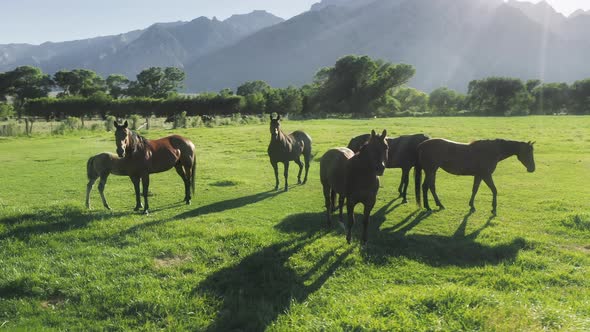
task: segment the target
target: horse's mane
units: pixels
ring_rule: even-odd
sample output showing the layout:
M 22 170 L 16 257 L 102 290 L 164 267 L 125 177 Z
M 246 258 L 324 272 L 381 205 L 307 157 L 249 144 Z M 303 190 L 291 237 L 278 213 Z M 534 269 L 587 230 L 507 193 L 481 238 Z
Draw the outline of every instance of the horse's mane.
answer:
M 133 151 L 134 153 L 138 151 L 144 151 L 147 145 L 148 140 L 144 137 L 138 134 L 137 132 L 130 130 L 131 134 L 131 144 L 133 147 Z

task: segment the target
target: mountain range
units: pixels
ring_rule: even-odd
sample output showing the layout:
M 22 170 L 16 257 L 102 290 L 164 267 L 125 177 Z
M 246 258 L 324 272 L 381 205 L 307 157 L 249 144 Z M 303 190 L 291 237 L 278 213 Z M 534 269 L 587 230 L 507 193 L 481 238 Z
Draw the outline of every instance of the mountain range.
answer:
M 350 54 L 364 54 L 396 63 L 406 63 L 416 66 L 417 72 L 410 85 L 428 92 L 443 85 L 464 92 L 470 80 L 492 76 L 509 76 L 525 79 L 538 78 L 546 81 L 569 82 L 590 77 L 590 66 L 586 65 L 590 57 L 590 12 L 580 10 L 567 17 L 557 12 L 544 1 L 534 4 L 524 1 L 479 0 L 323 0 L 307 11 L 286 21 L 264 11 L 234 16 L 222 21 L 201 17 L 189 22 L 159 23 L 147 28 L 118 35 L 61 43 L 46 43 L 38 46 L 21 44 L 0 45 L 0 71 L 10 70 L 19 65 L 37 65 L 50 74 L 60 69 L 89 68 L 102 74 L 121 73 L 131 78 L 148 66 L 178 66 L 187 73 L 186 91 L 217 91 L 226 87 L 234 88 L 246 81 L 263 80 L 274 86 L 300 85 L 311 82 L 315 73 L 322 67 L 333 65 L 338 58 Z

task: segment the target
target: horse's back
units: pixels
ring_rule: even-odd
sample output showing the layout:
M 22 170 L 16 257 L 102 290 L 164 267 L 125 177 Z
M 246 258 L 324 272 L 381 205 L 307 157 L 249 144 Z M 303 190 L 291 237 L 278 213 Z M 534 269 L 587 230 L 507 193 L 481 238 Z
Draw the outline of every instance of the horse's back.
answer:
M 369 141 L 371 135 L 369 134 L 364 134 L 353 138 L 350 140 L 347 147 L 351 150 L 356 153 L 359 152 L 362 146 Z
M 331 187 L 334 190 L 339 193 L 344 193 L 346 186 L 346 161 L 347 161 L 354 156 L 354 152 L 347 148 L 334 148 L 327 151 L 322 157 L 320 163 L 320 178 L 322 185 Z
M 296 142 L 302 145 L 303 149 L 302 154 L 307 154 L 311 153 L 311 148 L 312 140 L 311 136 L 306 133 L 303 131 L 297 130 L 290 134 L 291 138 L 292 136 Z
M 431 138 L 424 134 L 415 134 L 413 135 L 404 135 L 394 138 L 387 138 L 389 149 L 388 163 L 387 167 L 392 168 L 399 167 L 414 166 L 418 160 L 418 146 L 423 142 Z

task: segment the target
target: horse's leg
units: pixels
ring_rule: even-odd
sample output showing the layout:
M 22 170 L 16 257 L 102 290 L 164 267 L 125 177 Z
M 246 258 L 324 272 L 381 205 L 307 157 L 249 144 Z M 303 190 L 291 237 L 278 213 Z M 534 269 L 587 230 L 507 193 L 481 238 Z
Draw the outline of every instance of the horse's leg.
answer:
M 497 210 L 497 189 L 493 181 L 491 174 L 483 177 L 483 180 L 490 189 L 492 192 L 493 196 L 492 205 L 492 209 L 491 213 L 496 216 Z
M 410 169 L 408 168 L 403 168 L 402 171 L 402 182 L 400 185 L 401 188 L 403 186 L 402 190 L 400 193 L 400 194 L 402 197 L 403 198 L 402 203 L 407 203 L 407 189 L 409 182 L 409 177 Z
M 289 165 L 289 161 L 285 161 L 287 162 L 284 162 L 284 175 L 285 187 L 284 191 L 288 191 L 288 179 Z
M 331 217 L 333 206 L 333 201 L 331 198 L 331 193 L 332 191 L 328 185 L 323 185 L 323 193 L 325 200 L 325 205 L 327 213 L 327 226 L 330 227 L 331 225 Z
M 472 213 L 476 211 L 474 204 L 475 197 L 478 191 L 482 178 L 479 176 L 474 176 L 474 181 L 472 190 L 472 194 L 471 198 L 469 202 L 469 205 L 471 208 L 470 212 Z
M 445 208 L 440 201 L 436 191 L 436 172 L 437 171 L 433 172 L 430 183 L 430 189 L 431 191 L 436 204 L 441 210 Z
M 309 169 L 310 165 L 311 155 L 310 151 L 309 153 L 304 154 L 305 170 L 305 178 L 304 176 L 303 184 L 305 184 L 307 182 Z
M 103 205 L 106 209 L 111 210 L 111 209 L 107 202 L 106 198 L 104 194 L 104 191 L 109 174 L 105 174 L 107 175 L 103 175 L 100 177 L 100 181 L 98 187 L 99 192 L 103 203 Z
M 298 179 L 298 184 L 302 184 L 301 177 L 302 172 L 303 168 L 303 164 L 300 159 L 300 157 L 299 157 L 293 161 L 299 166 Z
M 144 200 L 144 209 L 143 213 L 147 215 L 149 212 L 148 194 L 149 188 L 149 174 L 143 175 L 141 179 L 143 192 Z
M 431 179 L 432 176 L 430 171 L 425 171 L 425 177 L 422 186 L 423 195 L 424 207 L 426 210 L 431 211 L 428 200 L 428 191 L 430 187 L 430 183 Z
M 343 213 L 344 205 L 345 198 L 344 195 L 339 195 L 339 221 L 342 227 L 344 227 Z
M 271 162 L 274 172 L 276 183 L 275 181 L 275 186 L 274 190 L 278 190 L 279 186 L 278 169 L 278 163 L 271 161 Z
M 97 178 L 91 178 L 88 183 L 87 186 L 86 195 L 86 199 L 85 204 L 87 209 L 90 209 L 90 193 L 92 189 L 95 182 L 96 182 Z
M 189 205 L 190 205 L 191 196 L 190 191 L 190 176 L 186 171 L 186 170 L 180 162 L 175 165 L 175 167 L 176 171 L 182 179 L 184 184 L 185 190 L 185 195 L 184 200 L 188 206 Z
M 332 209 L 331 212 L 335 212 L 338 207 L 337 205 L 336 207 L 336 195 L 337 195 L 335 191 L 333 190 L 331 190 L 330 193 L 331 205 Z
M 351 236 L 352 228 L 354 224 L 355 220 L 354 219 L 354 211 L 355 203 L 348 199 L 347 201 L 347 205 L 348 225 L 346 239 L 348 244 L 352 243 L 351 242 Z
M 368 240 L 368 228 L 370 217 L 370 215 L 371 211 L 375 204 L 375 200 L 371 200 L 371 201 L 365 203 L 364 206 L 364 212 L 363 227 L 362 244 L 365 246 Z
M 133 177 L 130 177 L 132 182 L 134 186 L 135 193 L 136 199 L 136 205 L 134 209 L 134 211 L 138 211 L 143 207 L 141 203 L 140 196 L 140 177 L 136 176 L 131 176 Z

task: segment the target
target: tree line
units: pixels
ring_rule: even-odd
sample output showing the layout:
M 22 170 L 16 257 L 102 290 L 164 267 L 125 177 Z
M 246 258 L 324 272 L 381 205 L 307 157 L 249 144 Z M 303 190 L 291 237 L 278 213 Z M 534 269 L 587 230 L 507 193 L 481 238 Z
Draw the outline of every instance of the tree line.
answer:
M 177 92 L 182 89 L 185 73 L 178 68 L 170 67 L 165 68 L 155 67 L 142 70 L 133 81 L 120 74 L 109 75 L 105 80 L 94 71 L 85 69 L 61 70 L 51 76 L 32 66 L 23 66 L 0 74 L 0 117 L 5 117 L 13 113 L 18 117 L 63 118 L 67 116 L 89 117 L 113 115 L 119 117 L 137 114 L 148 118 L 152 116 L 170 116 L 184 112 L 188 115 L 228 115 L 234 113 L 255 114 L 276 112 L 312 116 L 327 114 L 343 114 L 357 117 L 378 116 L 423 115 L 445 116 L 456 115 L 501 116 L 562 113 L 575 114 L 590 114 L 590 79 L 578 81 L 570 85 L 565 83 L 547 83 L 536 80 L 523 81 L 515 78 L 493 77 L 471 81 L 465 94 L 443 87 L 428 93 L 412 88 L 407 85 L 415 73 L 414 67 L 406 64 L 394 64 L 364 56 L 350 56 L 339 59 L 334 66 L 321 69 L 316 74 L 312 82 L 301 87 L 275 88 L 263 81 L 246 82 L 234 90 L 224 89 L 216 93 L 203 93 L 192 95 L 181 95 Z

